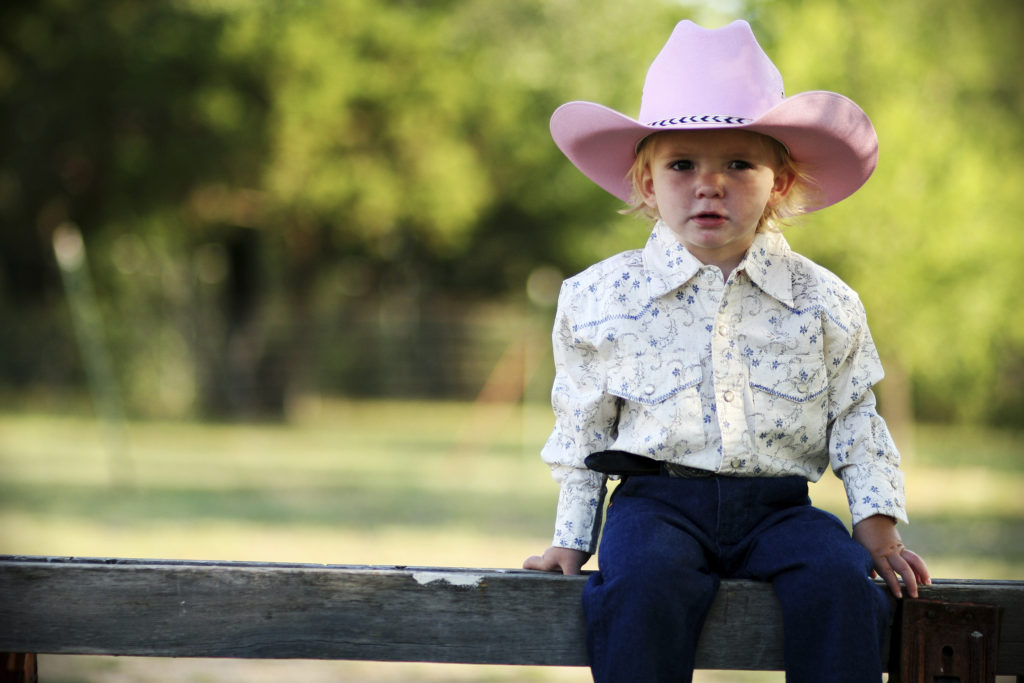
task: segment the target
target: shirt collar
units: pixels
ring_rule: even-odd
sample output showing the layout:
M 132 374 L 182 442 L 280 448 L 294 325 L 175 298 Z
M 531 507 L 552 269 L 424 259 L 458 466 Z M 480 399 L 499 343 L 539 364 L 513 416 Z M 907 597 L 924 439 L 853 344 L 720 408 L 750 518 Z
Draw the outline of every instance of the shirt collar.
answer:
M 702 265 L 674 236 L 668 226 L 659 220 L 655 226 L 643 251 L 643 260 L 649 276 L 650 295 L 656 298 L 681 287 L 698 273 Z M 787 242 L 780 232 L 763 232 L 757 234 L 751 247 L 737 269 L 746 273 L 752 282 L 770 296 L 791 307 L 794 302 L 792 288 L 792 275 L 786 258 L 791 251 Z
M 793 252 L 781 232 L 770 231 L 757 234 L 753 243 L 739 267 L 744 270 L 751 281 L 766 293 L 792 309 L 794 305 L 793 280 L 789 256 Z

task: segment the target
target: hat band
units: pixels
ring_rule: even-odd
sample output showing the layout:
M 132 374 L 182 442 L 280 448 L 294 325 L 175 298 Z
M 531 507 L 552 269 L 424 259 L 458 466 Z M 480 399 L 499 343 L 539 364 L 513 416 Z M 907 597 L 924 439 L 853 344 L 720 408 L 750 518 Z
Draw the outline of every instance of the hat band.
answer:
M 752 123 L 753 119 L 735 116 L 713 115 L 693 115 L 689 116 L 682 116 L 665 119 L 648 123 L 647 127 L 667 127 L 686 124 L 715 123 L 731 125 L 742 125 Z

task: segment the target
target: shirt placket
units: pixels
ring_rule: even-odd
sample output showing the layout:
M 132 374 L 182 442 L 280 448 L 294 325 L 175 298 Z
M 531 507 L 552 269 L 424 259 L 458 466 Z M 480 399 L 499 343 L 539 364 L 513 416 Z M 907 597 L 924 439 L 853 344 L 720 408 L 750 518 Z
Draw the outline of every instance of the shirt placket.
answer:
M 735 274 L 725 286 L 716 314 L 712 336 L 712 353 L 714 372 L 714 391 L 716 406 L 716 414 L 722 438 L 722 461 L 719 470 L 726 473 L 742 471 L 745 466 L 748 449 L 745 412 L 746 392 L 749 384 L 746 368 L 739 345 L 741 293 L 742 285 L 734 280 Z

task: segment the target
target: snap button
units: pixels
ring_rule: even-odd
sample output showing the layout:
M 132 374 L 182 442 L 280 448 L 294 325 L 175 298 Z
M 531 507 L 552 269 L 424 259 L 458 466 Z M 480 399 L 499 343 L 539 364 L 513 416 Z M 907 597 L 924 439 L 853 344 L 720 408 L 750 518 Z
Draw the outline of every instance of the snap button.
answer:
M 807 384 L 806 383 L 802 383 L 797 386 L 798 393 L 805 394 L 807 393 L 809 388 Z
M 723 394 L 723 400 L 727 402 L 731 402 L 733 400 L 734 396 L 733 392 L 730 390 L 726 390 Z
M 647 384 L 643 389 L 644 393 L 647 395 L 652 395 L 655 391 L 655 386 L 652 384 Z
M 733 459 L 731 463 L 732 468 L 735 469 L 739 469 L 742 465 L 743 464 L 742 460 L 738 459 Z

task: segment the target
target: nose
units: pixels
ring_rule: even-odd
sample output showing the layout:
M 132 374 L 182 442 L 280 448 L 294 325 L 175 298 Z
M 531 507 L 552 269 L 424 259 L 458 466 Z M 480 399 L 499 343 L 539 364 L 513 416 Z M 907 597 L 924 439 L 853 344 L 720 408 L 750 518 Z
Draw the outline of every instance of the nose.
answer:
M 707 171 L 700 174 L 697 181 L 696 190 L 698 198 L 719 197 L 723 196 L 723 178 L 721 173 L 711 171 Z

